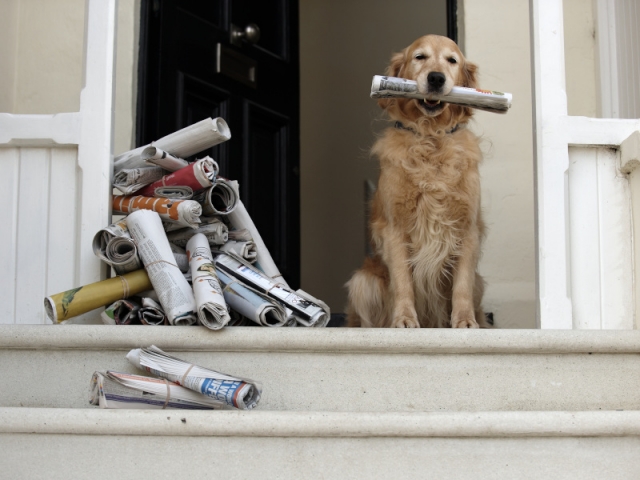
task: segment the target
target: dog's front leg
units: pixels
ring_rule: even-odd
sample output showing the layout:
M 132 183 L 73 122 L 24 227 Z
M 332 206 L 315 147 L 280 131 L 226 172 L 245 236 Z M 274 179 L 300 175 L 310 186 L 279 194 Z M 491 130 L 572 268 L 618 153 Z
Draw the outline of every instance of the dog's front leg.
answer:
M 411 267 L 409 263 L 406 242 L 403 233 L 392 225 L 387 225 L 382 232 L 383 242 L 383 258 L 388 267 L 390 278 L 390 292 L 393 298 L 393 316 L 391 322 L 391 327 L 398 328 L 420 328 L 415 307 Z
M 480 240 L 480 234 L 478 226 L 474 222 L 463 241 L 460 253 L 453 277 L 452 304 L 451 328 L 479 328 L 479 325 L 475 317 L 473 293 L 474 293 L 474 284 L 476 280 L 476 269 L 479 256 Z

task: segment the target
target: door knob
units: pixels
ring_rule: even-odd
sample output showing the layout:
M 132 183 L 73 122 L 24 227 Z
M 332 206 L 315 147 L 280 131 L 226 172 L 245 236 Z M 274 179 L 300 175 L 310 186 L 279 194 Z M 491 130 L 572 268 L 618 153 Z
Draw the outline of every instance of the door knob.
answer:
M 237 46 L 241 46 L 243 41 L 250 44 L 255 44 L 259 41 L 260 37 L 260 29 L 256 24 L 250 23 L 243 30 L 240 28 L 232 24 L 231 27 L 231 37 L 230 39 L 231 43 Z

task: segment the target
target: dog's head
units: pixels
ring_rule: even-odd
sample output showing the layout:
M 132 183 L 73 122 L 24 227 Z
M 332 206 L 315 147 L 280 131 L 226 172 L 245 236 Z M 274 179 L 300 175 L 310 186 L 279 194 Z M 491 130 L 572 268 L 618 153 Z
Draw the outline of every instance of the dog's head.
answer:
M 402 51 L 393 55 L 389 66 L 386 71 L 387 76 L 406 78 L 416 81 L 420 92 L 426 95 L 431 94 L 448 94 L 454 85 L 475 88 L 477 66 L 465 59 L 455 42 L 446 37 L 435 35 L 427 35 L 418 39 Z M 397 98 L 399 99 L 382 99 L 378 102 L 381 107 L 386 110 L 393 119 L 418 122 L 421 117 L 439 117 L 442 122 L 447 122 L 454 119 L 459 122 L 472 115 L 471 109 L 436 101 Z

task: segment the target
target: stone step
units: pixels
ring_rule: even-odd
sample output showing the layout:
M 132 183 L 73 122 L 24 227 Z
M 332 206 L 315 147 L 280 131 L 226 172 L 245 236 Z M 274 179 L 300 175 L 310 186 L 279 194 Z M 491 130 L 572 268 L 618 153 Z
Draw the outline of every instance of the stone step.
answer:
M 475 479 L 479 478 L 636 479 L 640 468 L 640 411 L 542 412 L 538 411 L 474 412 L 423 412 L 419 413 L 377 412 L 177 411 L 152 411 L 49 408 L 10 408 L 0 408 L 0 470 L 3 478 L 46 478 L 50 480 L 76 478 L 256 478 L 267 479 L 310 478 L 426 478 Z
M 231 328 L 216 332 L 200 327 L 169 327 L 88 325 L 34 326 L 8 325 L 0 329 L 0 407 L 67 408 L 93 408 L 88 403 L 89 381 L 94 370 L 114 370 L 138 373 L 124 358 L 129 349 L 153 344 L 185 360 L 230 374 L 248 377 L 262 382 L 264 389 L 259 411 L 303 412 L 431 412 L 640 410 L 640 383 L 636 380 L 640 367 L 640 331 L 438 330 L 305 329 Z

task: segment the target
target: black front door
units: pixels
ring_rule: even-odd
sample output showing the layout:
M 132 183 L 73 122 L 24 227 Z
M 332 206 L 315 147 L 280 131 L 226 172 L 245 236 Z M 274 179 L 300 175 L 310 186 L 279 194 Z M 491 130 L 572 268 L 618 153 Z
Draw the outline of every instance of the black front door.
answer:
M 137 133 L 137 144 L 142 145 L 207 117 L 223 117 L 231 128 L 232 139 L 197 156 L 211 155 L 220 165 L 221 176 L 239 181 L 241 197 L 277 265 L 290 285 L 298 289 L 300 276 L 299 257 L 299 71 L 298 48 L 298 0 L 142 0 Z

